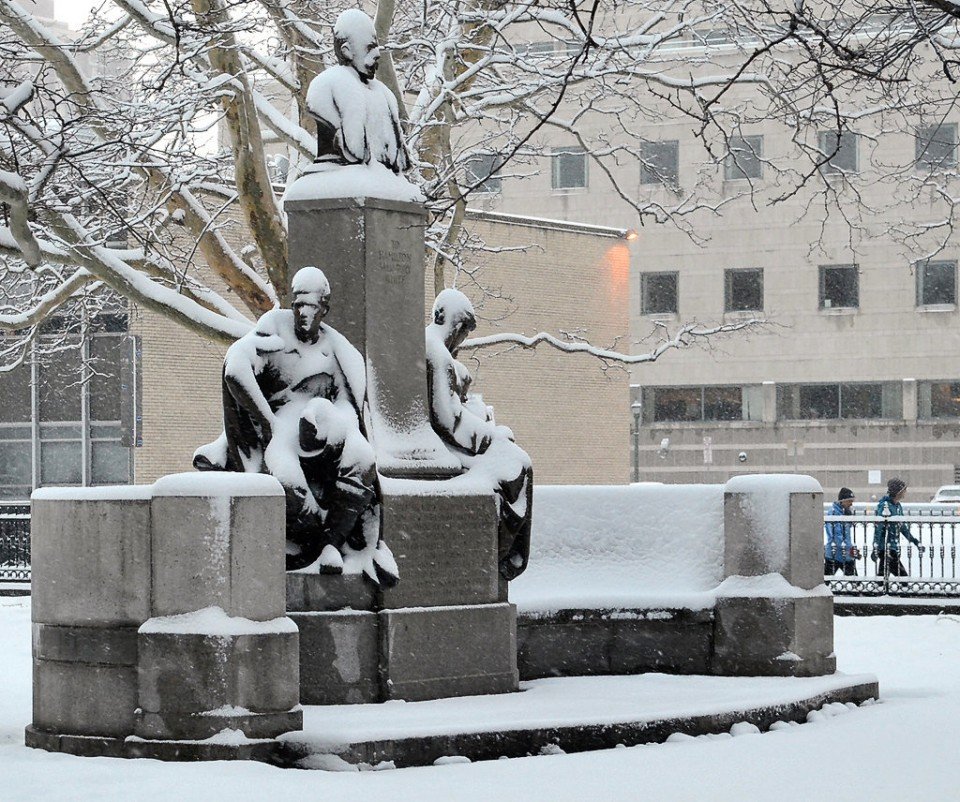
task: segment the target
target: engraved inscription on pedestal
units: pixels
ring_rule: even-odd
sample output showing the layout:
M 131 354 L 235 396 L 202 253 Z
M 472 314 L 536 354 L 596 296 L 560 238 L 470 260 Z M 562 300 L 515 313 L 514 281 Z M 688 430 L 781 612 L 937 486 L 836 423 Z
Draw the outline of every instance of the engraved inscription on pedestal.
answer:
M 383 513 L 385 531 L 390 532 L 394 551 L 403 580 L 397 587 L 383 591 L 383 608 L 494 603 L 500 599 L 497 563 L 497 515 L 493 495 L 424 496 L 392 495 L 387 491 L 384 495 Z

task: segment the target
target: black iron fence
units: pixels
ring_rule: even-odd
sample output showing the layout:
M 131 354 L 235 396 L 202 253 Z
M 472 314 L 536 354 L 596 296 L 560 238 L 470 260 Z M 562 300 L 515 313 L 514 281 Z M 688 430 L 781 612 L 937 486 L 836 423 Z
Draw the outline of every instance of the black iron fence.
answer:
M 839 523 L 849 528 L 851 547 L 848 554 L 845 545 L 837 559 L 839 571 L 825 581 L 835 594 L 863 596 L 960 597 L 960 579 L 957 561 L 960 532 L 960 508 L 954 505 L 916 504 L 904 505 L 904 516 L 877 517 L 874 505 L 858 504 L 851 509 L 851 514 L 840 516 L 825 514 L 825 524 Z M 877 524 L 885 524 L 891 529 L 906 523 L 910 532 L 919 542 L 918 547 L 901 535 L 899 559 L 881 559 L 875 547 L 874 538 Z
M 0 582 L 9 583 L 29 583 L 31 575 L 30 564 L 30 504 L 0 505 Z

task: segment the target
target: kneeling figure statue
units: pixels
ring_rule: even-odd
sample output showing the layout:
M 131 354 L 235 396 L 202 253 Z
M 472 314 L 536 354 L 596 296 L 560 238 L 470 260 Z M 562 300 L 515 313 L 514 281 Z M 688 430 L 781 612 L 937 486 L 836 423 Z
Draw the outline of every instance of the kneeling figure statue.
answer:
M 363 431 L 363 405 L 366 397 L 364 364 L 361 355 L 339 332 L 322 322 L 329 309 L 330 286 L 321 269 L 304 266 L 292 281 L 292 309 L 273 309 L 262 316 L 252 330 L 230 346 L 225 357 L 223 375 L 224 433 L 215 441 L 196 450 L 193 462 L 197 469 L 271 474 L 279 480 L 286 494 L 287 570 L 296 570 L 315 564 L 320 573 L 363 573 L 376 583 L 388 587 L 397 583 L 397 565 L 380 532 L 380 494 L 374 452 Z
M 458 349 L 471 331 L 477 327 L 472 304 L 463 293 L 453 289 L 445 289 L 437 296 L 433 308 L 433 322 L 426 329 L 427 376 L 432 427 L 470 473 L 488 480 L 498 499 L 500 556 L 499 571 L 506 580 L 513 580 L 525 570 L 529 558 L 533 495 L 533 476 L 531 458 L 515 443 L 512 430 L 494 423 L 490 409 L 468 394 L 473 379 L 466 367 L 456 359 Z

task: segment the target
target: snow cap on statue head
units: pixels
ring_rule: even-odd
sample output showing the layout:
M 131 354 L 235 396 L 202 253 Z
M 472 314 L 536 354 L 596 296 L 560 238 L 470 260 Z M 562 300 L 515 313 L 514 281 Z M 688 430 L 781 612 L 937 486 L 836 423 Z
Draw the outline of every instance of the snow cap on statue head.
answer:
M 338 16 L 333 28 L 335 54 L 340 64 L 353 66 L 364 81 L 374 78 L 379 62 L 380 54 L 375 27 L 371 18 L 360 9 L 347 9 Z M 349 49 L 349 53 L 343 51 L 345 46 Z M 371 43 L 374 47 L 370 48 Z
M 291 293 L 294 298 L 300 295 L 313 294 L 326 298 L 330 296 L 331 291 L 329 282 L 322 270 L 314 266 L 307 266 L 302 268 L 294 275 L 291 286 Z
M 474 309 L 470 301 L 465 294 L 456 289 L 448 288 L 440 292 L 433 303 L 433 315 L 434 323 L 449 330 L 462 321 L 466 322 L 467 330 L 471 331 L 476 328 L 476 321 Z

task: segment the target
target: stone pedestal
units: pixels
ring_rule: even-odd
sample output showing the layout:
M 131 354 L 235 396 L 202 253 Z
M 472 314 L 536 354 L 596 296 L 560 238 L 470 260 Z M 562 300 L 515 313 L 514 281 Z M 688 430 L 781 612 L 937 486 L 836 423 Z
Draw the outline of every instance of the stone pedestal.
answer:
M 385 484 L 383 510 L 385 532 L 396 556 L 402 580 L 397 587 L 376 594 L 361 577 L 292 573 L 287 576 L 288 613 L 300 629 L 301 698 L 305 704 L 365 703 L 395 699 L 415 701 L 453 696 L 508 692 L 518 689 L 516 658 L 516 614 L 514 606 L 505 602 L 497 568 L 497 513 L 492 494 L 449 490 L 444 482 L 436 482 L 434 495 L 424 495 L 424 484 L 393 480 Z
M 450 477 L 461 470 L 430 426 L 427 406 L 424 334 L 424 230 L 427 213 L 421 204 L 366 198 L 347 198 L 330 200 L 287 200 L 284 206 L 288 218 L 289 236 L 288 246 L 290 275 L 303 266 L 315 265 L 323 270 L 332 285 L 331 309 L 325 321 L 345 336 L 363 355 L 367 365 L 368 399 L 370 408 L 369 435 L 377 454 L 378 468 L 385 476 L 431 478 Z
M 153 486 L 92 489 L 46 489 L 34 494 L 32 527 L 34 584 L 34 717 L 25 737 L 28 745 L 76 754 L 102 754 L 170 759 L 225 759 L 261 755 L 277 735 L 300 728 L 297 629 L 285 615 L 284 499 L 281 487 L 271 476 L 186 474 L 163 478 Z
M 740 476 L 727 483 L 724 499 L 724 581 L 719 588 L 715 615 L 712 672 L 717 674 L 813 676 L 835 672 L 833 648 L 833 597 L 823 582 L 823 517 L 822 490 L 814 478 L 798 475 Z

